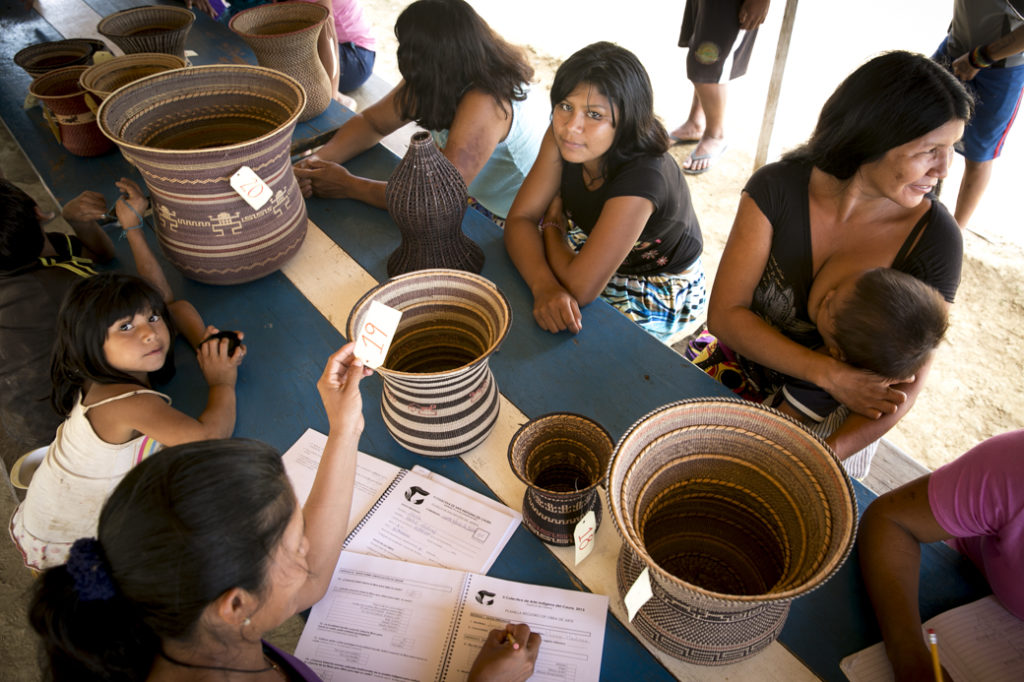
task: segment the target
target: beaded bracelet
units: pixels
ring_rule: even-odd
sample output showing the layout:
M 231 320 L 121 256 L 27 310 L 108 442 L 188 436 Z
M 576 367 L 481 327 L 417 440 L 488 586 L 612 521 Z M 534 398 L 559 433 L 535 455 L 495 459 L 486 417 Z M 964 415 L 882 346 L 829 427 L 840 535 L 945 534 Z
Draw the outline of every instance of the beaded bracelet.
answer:
M 994 64 L 994 60 L 990 56 L 986 46 L 978 46 L 968 53 L 968 60 L 972 67 L 979 70 L 990 67 Z
M 544 221 L 539 225 L 539 229 L 542 231 L 546 228 L 551 227 L 561 229 L 560 224 L 554 221 Z

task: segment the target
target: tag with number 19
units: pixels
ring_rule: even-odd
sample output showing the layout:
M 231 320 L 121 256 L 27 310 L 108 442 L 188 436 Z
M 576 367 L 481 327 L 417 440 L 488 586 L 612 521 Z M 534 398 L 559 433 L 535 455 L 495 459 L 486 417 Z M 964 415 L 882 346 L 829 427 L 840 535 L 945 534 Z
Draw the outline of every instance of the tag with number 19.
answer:
M 402 315 L 401 311 L 390 307 L 379 302 L 373 301 L 360 327 L 356 331 L 354 355 L 363 361 L 365 366 L 372 368 L 376 368 L 383 364 Z

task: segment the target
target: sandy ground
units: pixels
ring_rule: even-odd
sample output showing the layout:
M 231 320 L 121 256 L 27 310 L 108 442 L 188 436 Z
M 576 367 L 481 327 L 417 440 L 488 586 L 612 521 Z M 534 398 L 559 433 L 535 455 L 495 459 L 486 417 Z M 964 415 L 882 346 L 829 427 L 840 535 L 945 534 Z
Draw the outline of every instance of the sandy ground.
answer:
M 888 435 L 888 439 L 932 469 L 943 464 L 985 438 L 1024 425 L 1024 389 L 1016 378 L 1024 375 L 1024 347 L 1019 336 L 1024 327 L 1024 236 L 1020 212 L 1011 208 L 1015 180 L 1024 173 L 1024 134 L 1017 125 L 995 167 L 994 178 L 970 226 L 978 233 L 966 232 L 963 275 L 946 342 L 940 347 L 929 381 L 912 411 Z M 869 57 L 887 49 L 908 49 L 930 54 L 946 31 L 953 2 L 902 0 L 897 6 L 884 0 L 867 0 L 855 4 L 801 3 L 798 10 L 768 160 L 803 141 L 812 129 L 821 106 L 842 78 Z M 578 2 L 471 0 L 473 7 L 507 40 L 528 47 L 539 87 L 548 87 L 559 62 L 580 47 L 597 40 L 612 40 L 636 52 L 647 68 L 654 84 L 657 111 L 670 130 L 684 121 L 693 91 L 683 72 L 684 51 L 676 46 L 683 1 L 634 0 L 627 5 L 609 0 Z M 712 277 L 734 217 L 741 188 L 752 170 L 785 4 L 776 0 L 759 34 L 750 72 L 731 87 L 727 122 L 730 149 L 712 172 L 688 178 L 705 239 L 705 264 Z M 375 71 L 390 82 L 398 82 L 392 23 L 406 3 L 389 0 L 362 0 L 380 40 Z M 963 168 L 959 156 L 945 181 L 944 202 L 952 209 Z M 692 147 L 676 147 L 673 153 L 682 160 Z

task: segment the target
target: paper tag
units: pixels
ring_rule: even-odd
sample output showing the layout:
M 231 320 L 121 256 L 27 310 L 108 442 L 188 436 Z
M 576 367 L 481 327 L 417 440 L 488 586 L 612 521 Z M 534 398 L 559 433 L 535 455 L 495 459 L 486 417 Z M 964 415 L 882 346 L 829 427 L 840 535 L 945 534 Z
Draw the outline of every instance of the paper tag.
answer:
M 596 541 L 596 535 L 597 525 L 595 512 L 592 510 L 586 513 L 576 526 L 574 531 L 575 547 L 575 565 L 578 566 L 583 560 L 587 558 L 594 548 Z
M 624 601 L 627 609 L 628 619 L 631 623 L 636 614 L 645 603 L 652 598 L 653 594 L 650 582 L 649 573 L 649 569 L 645 567 L 625 596 Z
M 397 328 L 402 316 L 402 312 L 377 301 L 372 301 L 360 329 L 356 330 L 356 335 L 354 353 L 355 357 L 361 359 L 368 368 L 376 368 L 383 364 Z
M 112 52 L 105 50 L 99 50 L 93 54 L 93 64 L 98 65 L 115 58 Z
M 254 210 L 258 210 L 272 197 L 272 192 L 268 185 L 247 166 L 243 166 L 230 177 L 230 185 Z

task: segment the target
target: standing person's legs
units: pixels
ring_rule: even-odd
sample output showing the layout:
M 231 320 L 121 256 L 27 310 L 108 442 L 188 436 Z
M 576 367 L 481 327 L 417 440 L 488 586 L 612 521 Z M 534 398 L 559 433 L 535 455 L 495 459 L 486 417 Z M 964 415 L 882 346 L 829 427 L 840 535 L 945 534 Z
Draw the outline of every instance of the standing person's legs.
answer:
M 694 82 L 695 99 L 699 100 L 705 119 L 705 127 L 698 143 L 688 159 L 683 164 L 683 169 L 693 172 L 701 172 L 707 170 L 713 161 L 724 152 L 727 146 L 724 125 L 727 95 L 727 85 L 723 83 L 700 83 Z
M 956 203 L 954 217 L 961 228 L 966 228 L 990 181 L 994 159 L 978 162 L 965 159 L 965 167 Z

